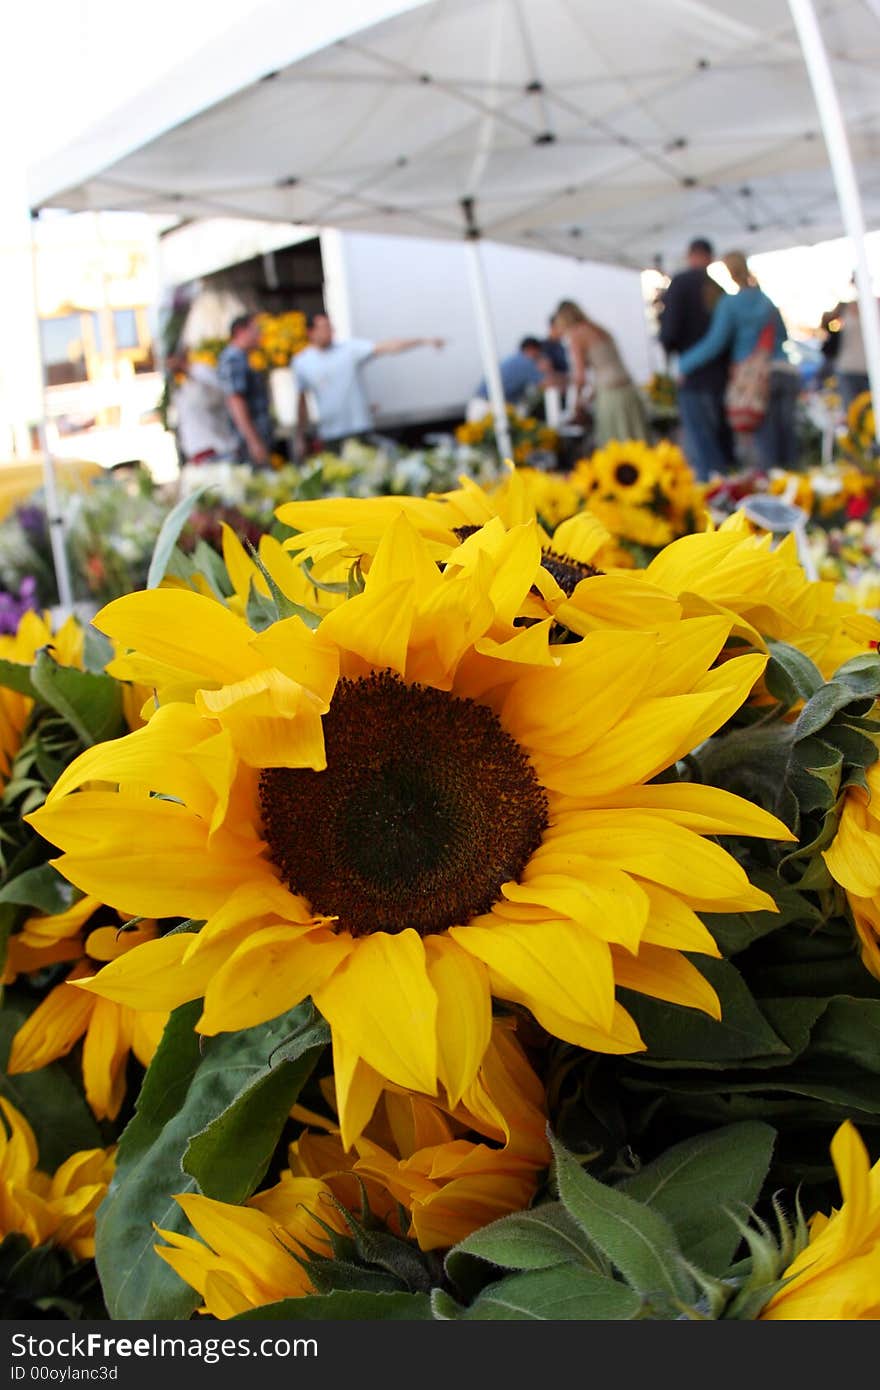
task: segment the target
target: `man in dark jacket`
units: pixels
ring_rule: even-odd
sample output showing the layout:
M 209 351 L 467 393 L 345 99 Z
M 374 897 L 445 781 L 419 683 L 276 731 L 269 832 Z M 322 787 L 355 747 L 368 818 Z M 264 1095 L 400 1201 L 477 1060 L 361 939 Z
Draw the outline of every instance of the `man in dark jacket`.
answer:
M 712 474 L 728 472 L 733 463 L 733 440 L 724 409 L 724 395 L 728 374 L 728 356 L 715 358 L 690 374 L 679 384 L 678 399 L 685 453 L 699 480 L 707 480 Z M 690 244 L 687 254 L 687 268 L 673 277 L 665 293 L 659 331 L 660 341 L 667 352 L 680 354 L 698 342 L 708 330 L 714 308 L 725 292 L 706 272 L 714 257 L 713 245 L 704 238 L 696 238 Z

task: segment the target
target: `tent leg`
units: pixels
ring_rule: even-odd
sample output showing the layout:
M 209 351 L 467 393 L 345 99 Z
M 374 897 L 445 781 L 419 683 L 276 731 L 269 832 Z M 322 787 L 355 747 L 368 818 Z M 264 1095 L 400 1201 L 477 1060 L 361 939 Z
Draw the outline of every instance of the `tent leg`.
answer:
M 40 402 L 40 417 L 36 424 L 42 456 L 48 530 L 59 599 L 60 618 L 64 619 L 75 611 L 70 566 L 65 539 L 64 519 L 60 511 L 54 459 L 50 451 L 46 423 L 45 394 L 46 374 L 38 323 L 37 343 L 40 354 L 41 389 Z M 37 251 L 34 233 L 34 221 L 37 214 L 32 214 L 30 222 L 32 271 L 34 288 L 34 313 L 38 314 L 37 283 Z
M 811 0 L 789 0 L 789 6 L 796 28 L 813 90 L 831 166 L 844 226 L 852 246 L 861 325 L 870 384 L 875 407 L 880 407 L 880 307 L 874 294 L 865 245 L 865 224 L 860 196 L 844 121 L 820 26 Z M 874 408 L 876 438 L 880 443 L 880 408 Z
M 465 245 L 474 308 L 476 316 L 485 377 L 494 420 L 496 439 L 502 460 L 513 459 L 513 452 L 500 370 L 496 339 L 491 315 L 486 278 L 478 236 L 469 236 Z

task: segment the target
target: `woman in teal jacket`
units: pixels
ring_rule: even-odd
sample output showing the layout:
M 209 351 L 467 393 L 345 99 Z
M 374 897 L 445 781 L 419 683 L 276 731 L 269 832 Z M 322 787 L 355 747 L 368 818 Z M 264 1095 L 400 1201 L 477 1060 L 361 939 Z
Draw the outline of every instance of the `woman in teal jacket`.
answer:
M 770 400 L 765 420 L 754 435 L 758 460 L 762 467 L 779 466 L 789 467 L 797 462 L 795 411 L 800 385 L 798 372 L 788 361 L 783 350 L 787 332 L 779 310 L 759 287 L 742 252 L 731 252 L 722 259 L 738 288 L 738 293 L 722 297 L 716 306 L 710 326 L 703 338 L 680 356 L 679 371 L 686 375 L 722 354 L 729 353 L 732 365 L 749 357 L 767 323 L 773 324 L 774 338 L 772 355 Z

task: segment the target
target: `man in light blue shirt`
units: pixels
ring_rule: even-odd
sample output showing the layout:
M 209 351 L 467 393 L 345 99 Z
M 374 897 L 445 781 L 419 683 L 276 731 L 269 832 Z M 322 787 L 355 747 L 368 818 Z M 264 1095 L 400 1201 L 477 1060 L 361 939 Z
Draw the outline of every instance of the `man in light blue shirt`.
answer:
M 332 323 L 325 313 L 308 315 L 307 328 L 310 346 L 294 357 L 292 366 L 299 393 L 299 415 L 300 442 L 309 421 L 305 393 L 310 391 L 316 404 L 320 439 L 324 446 L 336 447 L 346 438 L 362 436 L 373 429 L 372 417 L 364 386 L 361 368 L 372 358 L 404 352 L 416 347 L 432 345 L 439 349 L 445 345 L 442 338 L 395 339 L 378 342 L 364 339 L 334 340 Z

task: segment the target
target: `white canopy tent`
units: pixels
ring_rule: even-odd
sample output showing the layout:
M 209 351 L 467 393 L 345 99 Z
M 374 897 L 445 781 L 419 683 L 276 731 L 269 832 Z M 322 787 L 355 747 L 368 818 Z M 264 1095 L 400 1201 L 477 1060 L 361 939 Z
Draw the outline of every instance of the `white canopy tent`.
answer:
M 339 0 L 318 10 L 274 0 L 233 31 L 182 68 L 31 173 L 32 205 L 138 210 L 189 218 L 236 215 L 355 230 L 469 239 L 475 305 L 494 408 L 503 398 L 478 248 L 480 237 L 635 267 L 673 268 L 691 234 L 751 252 L 860 231 L 859 219 L 880 227 L 880 25 L 873 0 L 819 0 L 821 27 L 804 40 L 812 0 L 559 0 L 418 0 L 392 5 L 379 0 Z M 880 396 L 880 330 L 864 264 L 858 279 L 875 388 Z M 863 213 L 843 172 L 849 151 L 858 171 Z M 847 183 L 843 217 L 834 193 Z M 832 132 L 835 86 L 842 108 Z M 825 57 L 830 87 L 816 76 Z

